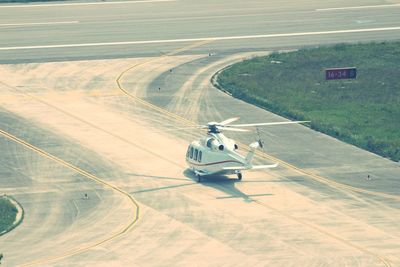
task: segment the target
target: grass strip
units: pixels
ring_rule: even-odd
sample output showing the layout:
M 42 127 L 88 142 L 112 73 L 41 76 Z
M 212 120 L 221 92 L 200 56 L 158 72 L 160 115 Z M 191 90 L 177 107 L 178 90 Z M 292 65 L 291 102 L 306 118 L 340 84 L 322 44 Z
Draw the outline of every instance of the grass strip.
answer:
M 256 105 L 285 117 L 296 120 L 312 120 L 311 128 L 395 161 L 400 161 L 400 42 L 384 42 L 382 43 L 354 44 L 344 44 L 306 49 L 285 53 L 273 53 L 267 56 L 250 59 L 233 65 L 221 71 L 215 79 L 217 87 L 230 93 L 235 97 Z M 325 80 L 325 69 L 335 67 L 357 67 L 357 80 Z
M 39 2 L 55 2 L 68 1 L 72 1 L 70 0 L 0 0 L 0 4 L 3 3 L 22 3 Z
M 12 204 L 10 200 L 4 197 L 0 197 L 0 233 L 7 230 L 11 228 L 16 218 L 17 213 L 18 211 L 16 207 Z

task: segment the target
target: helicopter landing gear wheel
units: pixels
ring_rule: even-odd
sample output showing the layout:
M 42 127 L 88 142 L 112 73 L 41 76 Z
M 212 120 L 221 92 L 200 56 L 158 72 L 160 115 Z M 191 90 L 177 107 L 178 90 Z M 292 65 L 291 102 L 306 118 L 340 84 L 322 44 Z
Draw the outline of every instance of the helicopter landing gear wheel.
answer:
M 240 173 L 237 173 L 238 180 L 242 180 L 242 173 L 238 172 Z
M 201 177 L 202 179 L 201 175 L 197 174 L 196 176 L 199 183 L 201 183 L 201 179 L 202 181 Z

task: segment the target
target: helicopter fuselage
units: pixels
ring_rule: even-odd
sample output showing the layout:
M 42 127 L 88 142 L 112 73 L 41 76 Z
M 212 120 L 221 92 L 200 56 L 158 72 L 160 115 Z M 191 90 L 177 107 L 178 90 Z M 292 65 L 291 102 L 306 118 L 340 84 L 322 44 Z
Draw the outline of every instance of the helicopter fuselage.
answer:
M 204 138 L 191 142 L 186 153 L 186 160 L 191 169 L 198 175 L 223 174 L 237 174 L 239 171 L 232 169 L 228 169 L 231 167 L 246 167 L 246 161 L 244 157 L 235 151 L 238 147 L 233 140 L 226 137 L 221 133 L 210 133 Z
M 262 147 L 262 141 L 254 142 L 249 145 L 249 151 L 246 157 L 236 152 L 238 147 L 234 140 L 228 138 L 221 133 L 221 131 L 247 132 L 248 130 L 242 128 L 250 127 L 293 124 L 304 123 L 309 121 L 290 121 L 280 122 L 258 123 L 236 124 L 230 124 L 239 119 L 239 117 L 227 119 L 221 122 L 210 122 L 206 125 L 195 126 L 202 129 L 207 128 L 208 132 L 207 136 L 201 139 L 191 142 L 187 150 L 186 156 L 186 160 L 191 169 L 196 175 L 200 183 L 202 176 L 214 174 L 236 174 L 239 180 L 243 179 L 241 171 L 246 170 L 254 170 L 269 169 L 277 167 L 279 164 L 265 165 L 252 165 L 252 160 L 258 147 Z

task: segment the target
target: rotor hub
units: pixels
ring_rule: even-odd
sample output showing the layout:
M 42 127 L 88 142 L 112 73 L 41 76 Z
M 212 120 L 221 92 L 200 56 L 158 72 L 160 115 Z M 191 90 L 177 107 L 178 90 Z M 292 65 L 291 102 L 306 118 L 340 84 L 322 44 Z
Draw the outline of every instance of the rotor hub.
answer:
M 208 128 L 208 132 L 211 133 L 220 133 L 220 130 L 218 128 L 218 123 L 216 122 L 211 122 L 207 124 Z

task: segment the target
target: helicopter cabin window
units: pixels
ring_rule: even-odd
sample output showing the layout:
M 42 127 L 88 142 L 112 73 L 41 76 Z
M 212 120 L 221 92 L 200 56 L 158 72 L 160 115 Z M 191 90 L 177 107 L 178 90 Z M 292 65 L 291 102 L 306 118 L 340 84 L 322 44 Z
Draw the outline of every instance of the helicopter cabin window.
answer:
M 198 149 L 195 149 L 194 154 L 194 160 L 197 161 L 198 155 Z
M 194 151 L 193 147 L 190 147 L 190 158 L 193 158 L 193 153 Z
M 202 158 L 202 151 L 199 150 L 198 158 L 198 162 L 201 162 Z

